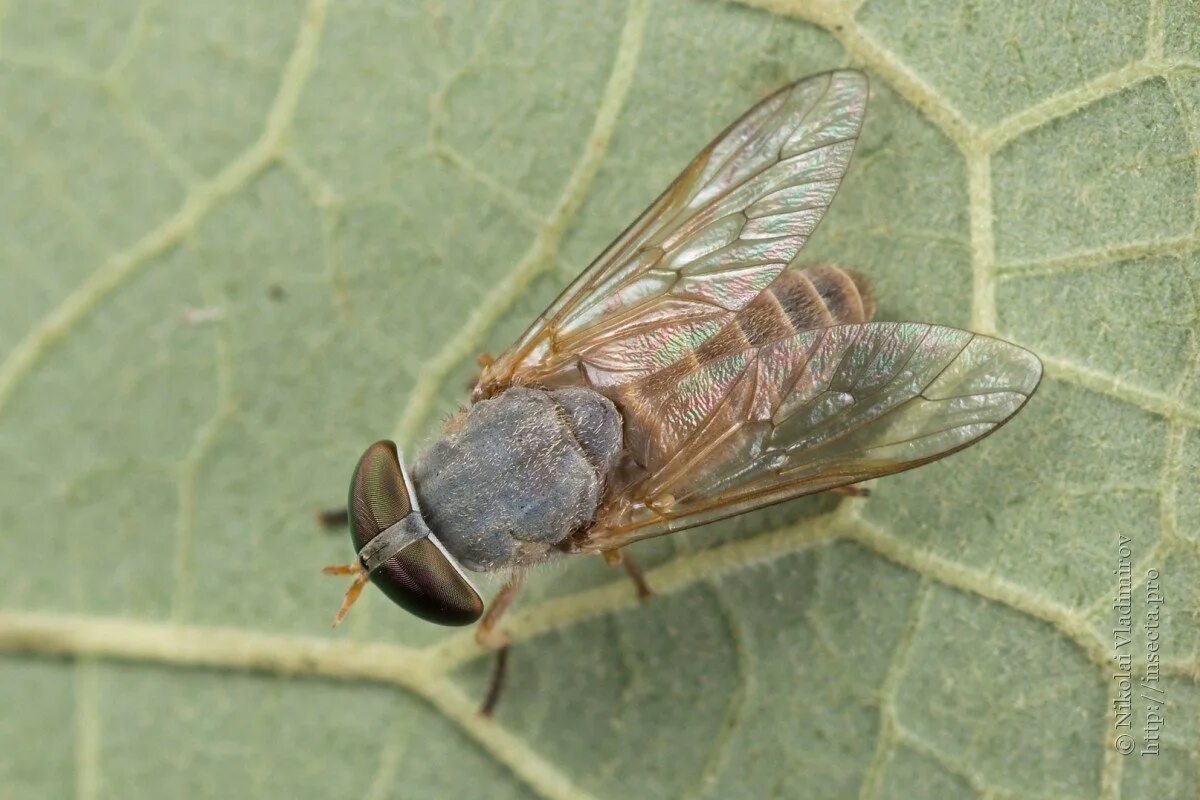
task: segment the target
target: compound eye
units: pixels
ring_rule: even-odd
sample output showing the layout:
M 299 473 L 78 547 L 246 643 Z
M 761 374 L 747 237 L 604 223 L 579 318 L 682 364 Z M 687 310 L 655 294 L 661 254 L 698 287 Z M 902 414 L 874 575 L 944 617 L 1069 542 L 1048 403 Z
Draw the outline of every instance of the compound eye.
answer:
M 370 579 L 394 602 L 421 618 L 444 625 L 468 625 L 479 619 L 483 611 L 482 599 L 453 559 L 432 535 L 407 546 L 371 573 Z M 396 444 L 383 439 L 369 446 L 357 464 L 351 482 L 348 502 L 351 536 L 356 550 L 360 550 L 380 533 L 416 510 L 400 462 Z

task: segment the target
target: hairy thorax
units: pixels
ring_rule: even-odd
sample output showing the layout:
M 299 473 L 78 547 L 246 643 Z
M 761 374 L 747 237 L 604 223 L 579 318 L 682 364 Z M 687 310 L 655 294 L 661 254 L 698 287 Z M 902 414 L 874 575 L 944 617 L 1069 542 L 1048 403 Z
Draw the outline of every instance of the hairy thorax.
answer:
M 492 399 L 477 402 L 419 457 L 412 473 L 425 521 L 443 544 L 467 568 L 484 571 L 534 563 L 547 557 L 557 543 L 591 524 L 622 451 L 622 418 L 610 400 L 589 389 L 576 387 L 551 391 L 512 387 Z

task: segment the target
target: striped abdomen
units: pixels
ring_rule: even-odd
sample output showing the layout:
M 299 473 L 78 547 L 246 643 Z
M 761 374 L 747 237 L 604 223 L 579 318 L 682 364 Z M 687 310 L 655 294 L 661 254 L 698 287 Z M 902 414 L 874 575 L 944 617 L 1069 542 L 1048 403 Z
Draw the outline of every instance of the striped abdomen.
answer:
M 790 336 L 794 333 L 832 325 L 843 325 L 868 321 L 875 312 L 875 300 L 864 278 L 857 273 L 831 264 L 815 264 L 800 270 L 785 270 L 747 306 L 738 312 L 737 320 L 751 344 L 759 344 Z
M 799 331 L 869 321 L 875 310 L 873 296 L 864 278 L 855 272 L 827 264 L 819 264 L 800 269 L 785 269 L 752 301 L 739 311 L 724 328 L 701 345 L 695 352 L 697 363 L 704 364 L 734 353 L 790 337 Z
M 659 470 L 727 394 L 745 365 L 757 357 L 757 349 L 793 337 L 800 331 L 868 321 L 874 313 L 874 300 L 864 279 L 855 273 L 825 263 L 798 269 L 785 269 L 760 293 L 708 339 L 670 365 L 639 380 L 616 385 L 604 393 L 617 404 L 625 420 L 625 443 L 636 462 L 650 474 Z

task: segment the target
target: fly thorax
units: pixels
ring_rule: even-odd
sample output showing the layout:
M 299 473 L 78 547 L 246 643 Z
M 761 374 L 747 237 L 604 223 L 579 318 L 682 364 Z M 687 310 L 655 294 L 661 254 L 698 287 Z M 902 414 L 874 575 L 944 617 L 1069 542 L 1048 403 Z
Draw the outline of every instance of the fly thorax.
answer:
M 442 544 L 466 567 L 476 570 L 492 570 L 532 563 L 546 558 L 555 544 L 592 523 L 606 484 L 622 452 L 622 419 L 610 400 L 591 390 L 579 387 L 550 391 L 513 387 L 492 399 L 475 403 L 455 429 L 444 434 L 416 462 L 413 475 L 425 519 Z

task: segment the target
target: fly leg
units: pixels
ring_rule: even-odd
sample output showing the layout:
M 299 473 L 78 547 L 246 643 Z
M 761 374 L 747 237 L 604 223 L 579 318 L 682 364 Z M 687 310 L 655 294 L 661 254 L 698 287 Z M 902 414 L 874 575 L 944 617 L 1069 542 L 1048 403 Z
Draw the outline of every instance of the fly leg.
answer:
M 485 717 L 491 717 L 500 698 L 506 677 L 509 648 L 508 638 L 501 632 L 495 629 L 499 620 L 511 605 L 522 585 L 524 576 L 523 572 L 514 572 L 490 604 L 475 631 L 476 642 L 483 647 L 494 650 L 496 653 L 488 690 L 479 713 Z
M 854 484 L 834 488 L 829 491 L 835 494 L 852 497 L 866 497 L 870 496 L 871 492 L 869 488 L 864 487 Z
M 322 509 L 316 512 L 315 517 L 319 526 L 326 529 L 337 529 L 345 527 L 349 522 L 349 515 L 346 507 Z
M 488 353 L 484 352 L 477 355 L 475 360 L 480 370 L 480 378 L 483 372 L 495 362 L 495 358 Z M 468 392 L 473 391 L 477 386 L 479 378 L 468 379 L 466 388 Z
M 618 548 L 616 549 L 603 551 L 602 555 L 607 565 L 612 566 L 623 566 L 630 579 L 634 584 L 637 595 L 640 600 L 646 600 L 654 594 L 648 583 L 642 570 L 633 559 Z
M 475 631 L 476 642 L 483 647 L 494 650 L 498 650 L 508 645 L 508 640 L 506 636 L 495 629 L 500 619 L 511 605 L 522 585 L 524 576 L 524 572 L 514 572 L 508 580 L 502 587 L 485 612 L 483 617 Z
M 509 646 L 505 645 L 496 651 L 487 693 L 479 711 L 480 715 L 487 718 L 491 718 L 498 703 L 506 677 L 509 652 Z

